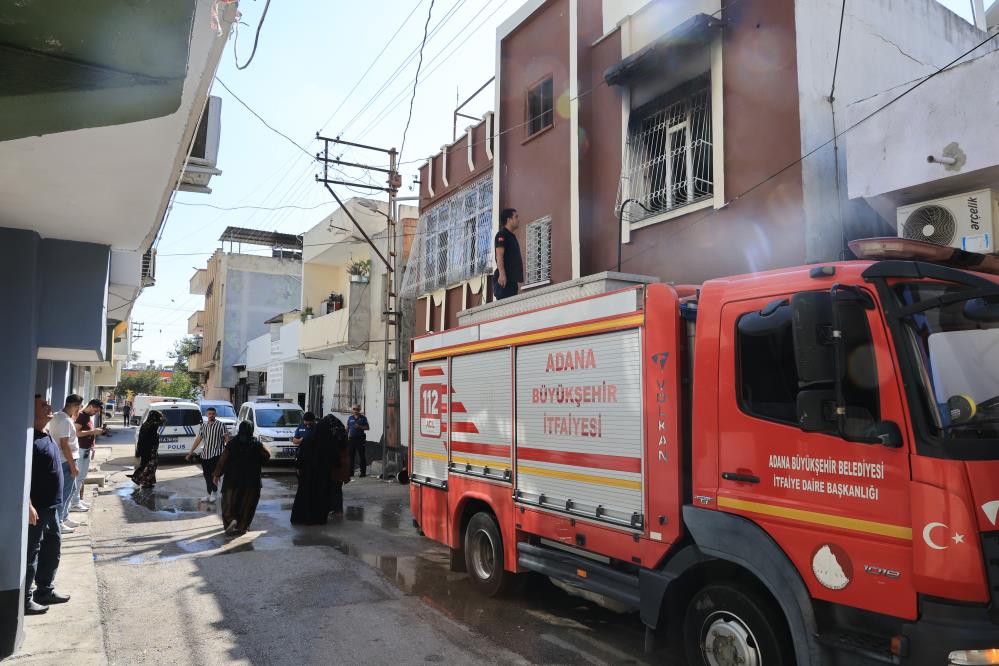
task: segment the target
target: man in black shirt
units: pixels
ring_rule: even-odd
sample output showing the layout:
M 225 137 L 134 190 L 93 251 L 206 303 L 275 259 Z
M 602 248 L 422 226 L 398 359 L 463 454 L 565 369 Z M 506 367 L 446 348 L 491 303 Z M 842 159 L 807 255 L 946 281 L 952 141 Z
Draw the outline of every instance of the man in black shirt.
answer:
M 60 560 L 61 546 L 60 512 L 63 504 L 63 475 L 58 443 L 43 430 L 51 417 L 51 407 L 41 395 L 35 394 L 35 405 L 32 466 L 30 495 L 24 596 L 25 614 L 40 614 L 48 611 L 48 605 L 70 601 L 69 595 L 61 595 L 54 592 L 53 583 Z M 37 586 L 33 596 L 31 590 L 33 581 Z
M 501 211 L 500 218 L 500 228 L 494 238 L 495 255 L 497 268 L 494 274 L 493 287 L 493 293 L 496 300 L 500 300 L 517 294 L 519 290 L 519 283 L 523 283 L 523 263 L 518 240 L 515 233 L 519 225 L 519 215 L 515 208 L 506 208 Z

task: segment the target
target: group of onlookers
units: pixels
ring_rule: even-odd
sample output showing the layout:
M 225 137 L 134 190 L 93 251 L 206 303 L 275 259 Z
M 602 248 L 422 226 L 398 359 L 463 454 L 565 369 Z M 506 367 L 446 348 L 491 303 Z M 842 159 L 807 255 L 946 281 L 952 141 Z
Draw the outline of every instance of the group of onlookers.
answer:
M 47 611 L 49 605 L 68 602 L 69 596 L 54 592 L 54 580 L 60 559 L 62 534 L 72 532 L 83 523 L 72 518 L 69 514 L 85 514 L 91 506 L 83 501 L 84 485 L 93 455 L 96 438 L 107 429 L 93 424 L 93 417 L 102 411 L 104 405 L 98 400 L 91 400 L 84 407 L 82 397 L 73 393 L 66 398 L 63 409 L 53 414 L 51 406 L 41 394 L 35 394 L 35 407 L 30 498 L 28 509 L 28 532 L 24 597 L 25 614 L 39 614 Z
M 330 515 L 339 518 L 343 516 L 343 485 L 349 481 L 353 474 L 356 456 L 360 458 L 360 476 L 365 476 L 367 465 L 364 449 L 369 424 L 359 405 L 354 405 L 346 426 L 330 413 L 317 422 L 313 412 L 306 412 L 303 417 L 303 425 L 297 430 L 293 441 L 298 444 L 295 466 L 298 479 L 298 486 L 291 514 L 291 524 L 306 525 L 326 524 Z
M 49 605 L 68 602 L 70 597 L 54 591 L 54 580 L 60 559 L 62 534 L 72 532 L 81 524 L 70 516 L 91 509 L 83 500 L 83 485 L 92 459 L 96 437 L 108 429 L 93 424 L 92 417 L 104 409 L 100 400 L 90 400 L 85 407 L 79 394 L 66 397 L 64 408 L 55 414 L 43 396 L 36 394 L 25 586 L 25 614 L 46 613 Z M 293 440 L 298 446 L 295 464 L 299 484 L 291 514 L 291 523 L 305 525 L 326 524 L 329 515 L 343 516 L 343 484 L 349 482 L 359 457 L 361 477 L 366 475 L 367 462 L 364 453 L 368 421 L 356 404 L 346 426 L 332 414 L 318 420 L 312 412 L 306 412 Z M 244 534 L 253 519 L 260 496 L 262 484 L 262 466 L 271 455 L 255 436 L 253 423 L 243 420 L 232 438 L 224 424 L 216 419 L 216 410 L 211 407 L 186 459 L 201 463 L 207 492 L 202 501 L 216 503 L 220 484 L 222 520 L 228 535 Z M 159 433 L 164 422 L 163 414 L 154 410 L 147 415 L 137 437 L 138 464 L 130 477 L 142 489 L 154 488 L 158 463 Z

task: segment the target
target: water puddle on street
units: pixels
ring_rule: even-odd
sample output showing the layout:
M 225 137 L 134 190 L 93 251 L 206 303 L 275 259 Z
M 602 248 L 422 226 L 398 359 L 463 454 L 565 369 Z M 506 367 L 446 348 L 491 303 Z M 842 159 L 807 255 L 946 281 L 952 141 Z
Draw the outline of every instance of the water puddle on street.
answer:
M 202 501 L 197 498 L 183 497 L 171 492 L 163 490 L 140 488 L 126 485 L 122 485 L 115 490 L 115 494 L 123 500 L 131 502 L 150 511 L 166 514 L 197 513 L 208 513 L 214 511 L 214 505 Z

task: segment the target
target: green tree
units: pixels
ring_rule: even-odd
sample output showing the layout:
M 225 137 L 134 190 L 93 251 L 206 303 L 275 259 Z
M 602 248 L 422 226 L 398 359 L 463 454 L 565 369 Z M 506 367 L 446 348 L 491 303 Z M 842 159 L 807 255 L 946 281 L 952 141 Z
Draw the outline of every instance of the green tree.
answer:
M 120 381 L 114 390 L 115 396 L 125 396 L 130 391 L 137 395 L 140 394 L 157 394 L 160 389 L 161 380 L 159 370 L 142 370 L 140 371 L 124 371 Z
M 172 378 L 168 381 L 162 381 L 160 384 L 161 395 L 192 400 L 196 398 L 197 392 L 197 387 L 191 379 L 191 374 L 185 370 L 180 370 L 175 366 Z
M 175 369 L 179 364 L 186 372 L 188 365 L 188 360 L 191 355 L 201 351 L 202 339 L 198 336 L 185 336 L 175 342 L 173 351 L 167 353 L 169 357 L 175 359 Z

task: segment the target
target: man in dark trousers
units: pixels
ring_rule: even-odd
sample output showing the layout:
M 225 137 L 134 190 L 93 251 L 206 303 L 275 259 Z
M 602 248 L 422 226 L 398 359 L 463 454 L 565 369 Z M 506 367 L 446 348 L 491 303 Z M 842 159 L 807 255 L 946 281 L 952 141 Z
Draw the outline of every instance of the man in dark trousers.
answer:
M 61 555 L 61 510 L 63 503 L 63 468 L 61 463 L 58 444 L 44 430 L 51 416 L 51 407 L 41 395 L 35 394 L 35 405 L 31 485 L 28 512 L 28 527 L 24 592 L 25 615 L 46 613 L 48 605 L 69 602 L 70 596 L 56 593 L 53 586 Z M 38 584 L 32 596 L 31 590 L 33 583 Z
M 360 472 L 359 477 L 365 477 L 367 468 L 365 447 L 366 441 L 366 432 L 369 428 L 368 420 L 361 412 L 361 406 L 356 404 L 352 406 L 352 413 L 347 422 L 350 473 L 353 477 L 355 460 L 359 454 Z
M 497 268 L 494 274 L 493 285 L 493 292 L 495 300 L 500 300 L 516 295 L 519 291 L 519 284 L 524 281 L 523 268 L 523 262 L 518 240 L 515 233 L 519 226 L 519 216 L 517 210 L 512 208 L 506 208 L 500 212 L 500 228 L 494 239 L 495 256 Z
M 206 411 L 206 420 L 202 424 L 200 432 L 193 442 L 192 447 L 186 456 L 187 461 L 191 460 L 199 445 L 203 445 L 201 460 L 203 474 L 206 484 L 207 494 L 201 501 L 208 502 L 215 502 L 218 498 L 218 488 L 214 481 L 215 468 L 226 444 L 229 439 L 229 434 L 225 425 L 217 419 L 217 410 L 210 406 Z
M 131 403 L 126 401 L 124 404 L 122 412 L 123 414 L 123 425 L 127 428 L 130 424 L 130 419 L 132 410 Z

